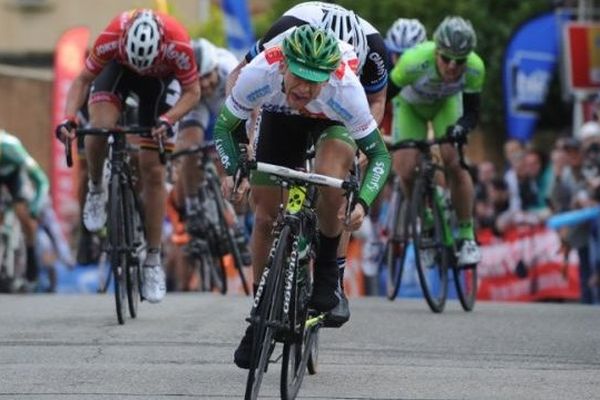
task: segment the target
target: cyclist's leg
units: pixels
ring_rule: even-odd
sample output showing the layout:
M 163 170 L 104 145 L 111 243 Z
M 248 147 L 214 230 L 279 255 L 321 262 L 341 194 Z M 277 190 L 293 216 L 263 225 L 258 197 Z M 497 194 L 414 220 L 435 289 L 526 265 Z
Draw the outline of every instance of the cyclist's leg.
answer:
M 165 166 L 161 164 L 157 153 L 158 147 L 155 141 L 149 138 L 143 138 L 140 142 L 139 168 L 142 187 L 142 201 L 144 209 L 146 239 L 148 247 L 146 258 L 143 263 L 143 282 L 142 291 L 143 295 L 149 302 L 154 303 L 160 302 L 164 298 L 166 291 L 165 273 L 161 261 L 161 248 L 162 228 L 166 210 Z M 178 97 L 179 87 L 175 80 L 164 80 L 146 77 L 136 77 L 132 84 L 133 90 L 139 95 L 139 125 L 144 126 L 154 126 L 158 118 L 172 106 Z M 174 148 L 175 138 L 171 138 L 165 141 L 165 149 L 170 152 Z
M 423 140 L 427 139 L 427 132 L 428 128 L 427 123 L 430 112 L 427 106 L 420 109 L 416 106 L 410 104 L 404 99 L 398 97 L 394 99 L 393 134 L 394 143 L 398 143 L 407 140 Z M 417 149 L 401 149 L 393 153 L 393 169 L 396 175 L 400 176 L 401 185 L 406 198 L 409 198 L 412 191 L 412 186 L 415 176 L 414 171 L 418 161 L 419 153 Z
M 189 148 L 199 144 L 203 143 L 209 115 L 206 106 L 199 104 L 196 108 L 183 117 L 179 124 L 179 129 L 177 141 L 177 147 L 182 149 Z M 198 188 L 202 178 L 200 169 L 198 168 L 199 154 L 195 154 L 186 157 L 182 160 L 180 176 L 182 180 L 183 188 L 185 196 L 185 206 L 187 215 L 192 215 L 200 211 L 200 207 L 197 196 Z
M 28 203 L 29 197 L 25 189 L 25 173 L 21 168 L 6 177 L 2 178 L 3 183 L 7 188 L 13 202 L 12 206 L 15 214 L 21 226 L 25 241 L 27 262 L 26 267 L 26 279 L 32 286 L 37 282 L 39 270 L 38 260 L 36 256 L 35 248 L 36 242 L 37 220 L 32 217 Z M 35 289 L 34 286 L 29 289 Z
M 473 182 L 468 171 L 460 166 L 457 150 L 450 144 L 441 145 L 441 153 L 448 176 L 448 183 L 450 188 L 452 203 L 457 213 L 459 226 L 458 238 L 461 243 L 458 265 L 474 264 L 480 261 L 480 252 L 475 242 L 473 216 L 474 192 Z M 461 96 L 457 94 L 447 99 L 433 121 L 434 129 L 437 137 L 444 136 L 446 131 L 447 127 L 455 123 L 462 113 L 461 104 Z
M 340 302 L 342 296 L 337 297 L 336 293 L 339 283 L 339 271 L 340 267 L 338 253 L 341 246 L 344 256 L 347 245 L 347 241 L 340 246 L 340 239 L 342 227 L 338 214 L 345 204 L 343 193 L 340 189 L 326 188 L 321 188 L 321 195 L 317 209 L 319 216 L 320 231 L 319 236 L 319 251 L 317 255 L 315 273 L 315 282 L 312 301 L 312 306 L 321 311 L 329 311 L 335 308 Z M 322 128 L 322 133 L 318 140 L 315 161 L 315 172 L 342 179 L 346 178 L 352 166 L 356 149 L 356 145 L 345 128 L 336 124 Z M 350 316 L 347 308 L 347 302 L 344 297 L 343 306 L 337 311 L 341 318 L 347 320 L 346 315 Z
M 94 128 L 114 128 L 119 118 L 123 98 L 121 94 L 123 82 L 127 75 L 125 68 L 114 62 L 105 68 L 99 76 L 95 79 L 91 89 L 88 107 L 90 119 L 90 126 Z M 102 229 L 105 225 L 107 216 L 106 211 L 107 192 L 103 184 L 103 175 L 104 161 L 106 157 L 106 138 L 95 136 L 85 136 L 85 149 L 88 171 L 88 191 L 83 211 L 83 219 L 87 229 L 93 232 Z

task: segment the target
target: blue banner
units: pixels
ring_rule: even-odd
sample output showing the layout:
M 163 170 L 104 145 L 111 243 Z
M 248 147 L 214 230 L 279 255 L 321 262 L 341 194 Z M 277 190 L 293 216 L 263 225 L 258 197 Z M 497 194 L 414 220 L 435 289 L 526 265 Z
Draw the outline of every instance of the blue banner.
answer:
M 548 12 L 531 19 L 525 23 L 513 34 L 505 53 L 503 67 L 504 102 L 505 106 L 507 130 L 509 136 L 523 141 L 529 140 L 535 130 L 540 110 L 545 102 L 551 81 L 556 71 L 559 61 L 562 26 L 570 17 L 564 13 Z
M 227 39 L 229 50 L 233 53 L 240 59 L 244 56 L 247 51 L 251 48 L 255 41 L 246 0 L 222 0 L 222 6 L 224 14 Z

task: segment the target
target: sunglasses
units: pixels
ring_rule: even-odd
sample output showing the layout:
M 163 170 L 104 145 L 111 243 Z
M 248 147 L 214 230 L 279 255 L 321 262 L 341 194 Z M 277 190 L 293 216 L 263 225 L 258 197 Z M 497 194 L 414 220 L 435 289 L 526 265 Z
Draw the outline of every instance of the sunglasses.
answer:
M 467 59 L 465 58 L 452 58 L 442 54 L 439 54 L 442 61 L 446 64 L 448 64 L 452 61 L 453 61 L 459 66 L 465 64 Z

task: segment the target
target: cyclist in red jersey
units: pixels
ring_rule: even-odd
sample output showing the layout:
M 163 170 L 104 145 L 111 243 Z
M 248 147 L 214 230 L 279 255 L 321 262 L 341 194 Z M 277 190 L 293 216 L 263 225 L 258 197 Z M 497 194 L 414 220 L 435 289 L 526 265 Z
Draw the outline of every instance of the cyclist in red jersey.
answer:
M 64 121 L 55 129 L 59 139 L 74 138 L 77 125 L 75 117 L 78 109 L 84 104 L 88 90 L 90 90 L 89 109 L 91 127 L 102 128 L 113 128 L 116 124 L 127 96 L 134 93 L 139 99 L 139 125 L 153 127 L 151 138 L 141 140 L 140 164 L 148 250 L 143 270 L 142 295 L 150 302 L 160 302 L 166 293 L 165 278 L 160 256 L 161 229 L 165 211 L 164 167 L 155 153 L 156 145 L 153 139 L 168 138 L 167 150 L 173 147 L 173 124 L 185 114 L 200 100 L 200 89 L 196 63 L 189 36 L 184 28 L 176 19 L 164 14 L 145 9 L 139 9 L 124 12 L 115 17 L 97 39 L 81 73 L 74 81 L 68 92 Z M 83 213 L 84 223 L 90 232 L 100 230 L 106 223 L 106 208 L 107 194 L 102 181 L 102 167 L 106 152 L 106 138 L 90 137 L 84 138 L 89 171 L 88 192 Z

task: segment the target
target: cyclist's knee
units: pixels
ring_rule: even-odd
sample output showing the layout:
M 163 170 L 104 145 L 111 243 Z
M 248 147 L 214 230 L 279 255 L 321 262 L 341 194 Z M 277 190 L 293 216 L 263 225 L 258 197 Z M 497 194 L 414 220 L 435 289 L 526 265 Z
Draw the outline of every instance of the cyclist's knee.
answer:
M 355 153 L 355 149 L 348 143 L 341 140 L 324 140 L 319 145 L 315 159 L 315 172 L 317 173 L 340 178 L 344 178 L 352 167 Z

